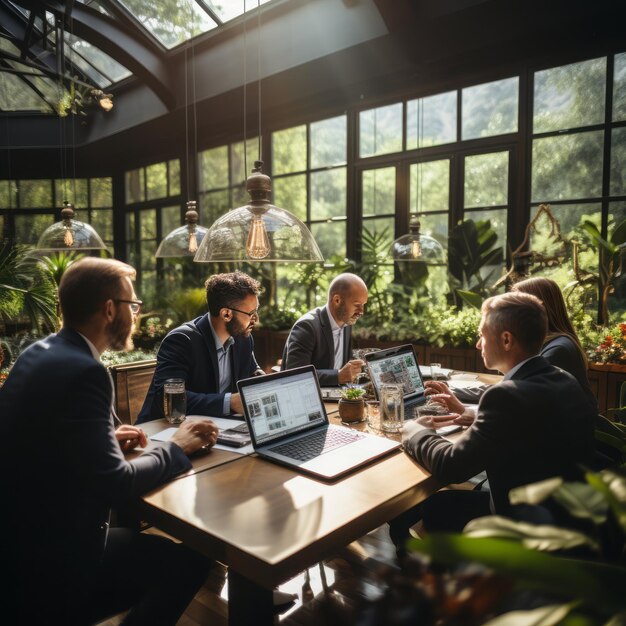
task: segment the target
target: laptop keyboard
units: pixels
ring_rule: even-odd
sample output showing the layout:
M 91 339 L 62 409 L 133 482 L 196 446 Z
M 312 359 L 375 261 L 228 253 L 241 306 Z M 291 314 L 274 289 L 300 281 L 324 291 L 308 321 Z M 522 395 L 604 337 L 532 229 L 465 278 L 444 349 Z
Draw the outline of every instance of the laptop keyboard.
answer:
M 332 429 L 310 434 L 310 435 L 285 443 L 269 448 L 270 451 L 300 461 L 307 461 L 315 457 L 362 438 L 362 434 L 356 431 L 350 431 L 336 430 Z

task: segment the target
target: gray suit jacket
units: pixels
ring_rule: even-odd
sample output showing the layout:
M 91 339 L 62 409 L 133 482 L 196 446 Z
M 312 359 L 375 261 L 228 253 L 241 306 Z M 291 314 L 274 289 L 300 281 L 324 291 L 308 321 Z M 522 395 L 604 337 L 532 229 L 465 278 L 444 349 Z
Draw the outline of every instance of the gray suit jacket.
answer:
M 319 307 L 302 316 L 293 326 L 288 337 L 283 353 L 281 369 L 284 370 L 311 364 L 316 367 L 319 380 L 322 386 L 338 386 L 338 370 L 334 368 L 334 346 L 331 323 L 325 307 Z M 352 350 L 352 342 L 351 325 L 343 328 L 344 336 L 342 366 L 351 358 Z

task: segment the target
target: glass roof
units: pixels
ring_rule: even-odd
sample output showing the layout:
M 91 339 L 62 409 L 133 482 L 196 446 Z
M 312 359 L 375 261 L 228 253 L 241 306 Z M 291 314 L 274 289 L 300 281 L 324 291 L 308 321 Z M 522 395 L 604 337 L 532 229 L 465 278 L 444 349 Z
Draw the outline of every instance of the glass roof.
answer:
M 14 29 L 0 29 L 0 111 L 35 111 L 53 113 L 60 99 L 69 97 L 68 87 L 73 80 L 77 90 L 87 93 L 90 88 L 106 90 L 132 75 L 131 71 L 99 47 L 75 34 L 71 26 L 64 34 L 63 53 L 65 66 L 63 84 L 56 73 L 57 35 L 54 14 L 37 9 L 30 25 L 31 11 L 21 6 L 19 0 L 0 0 L 0 11 L 10 14 L 12 20 L 22 26 Z M 110 20 L 118 22 L 125 32 L 134 32 L 138 41 L 143 42 L 146 36 L 154 42 L 155 50 L 164 57 L 168 51 L 193 38 L 217 29 L 224 24 L 273 0 L 77 0 L 77 4 L 98 12 Z

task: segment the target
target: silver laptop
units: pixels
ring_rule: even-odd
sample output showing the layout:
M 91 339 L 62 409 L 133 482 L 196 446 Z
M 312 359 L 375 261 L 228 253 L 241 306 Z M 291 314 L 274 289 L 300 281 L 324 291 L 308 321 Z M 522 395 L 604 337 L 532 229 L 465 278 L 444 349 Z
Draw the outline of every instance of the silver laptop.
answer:
M 412 419 L 414 415 L 414 408 L 419 405 L 425 403 L 427 398 L 424 394 L 424 381 L 418 364 L 413 346 L 406 344 L 374 352 L 365 353 L 364 357 L 369 374 L 377 399 L 380 399 L 382 385 L 386 383 L 403 385 L 404 409 L 405 419 Z
M 313 365 L 309 365 L 272 374 L 244 379 L 237 383 L 255 452 L 264 458 L 326 480 L 334 479 L 392 452 L 400 447 L 400 442 L 339 426 L 330 424 L 323 403 L 316 371 Z

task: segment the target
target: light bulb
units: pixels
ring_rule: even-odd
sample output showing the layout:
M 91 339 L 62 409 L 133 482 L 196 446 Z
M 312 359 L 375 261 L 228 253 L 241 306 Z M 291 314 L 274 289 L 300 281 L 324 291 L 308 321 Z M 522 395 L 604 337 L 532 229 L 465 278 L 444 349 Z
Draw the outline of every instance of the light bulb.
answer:
M 70 224 L 65 226 L 64 238 L 64 242 L 67 247 L 72 247 L 74 243 L 74 239 Z
M 255 215 L 253 217 L 246 244 L 246 252 L 248 257 L 252 259 L 260 260 L 268 256 L 271 250 L 270 244 L 265 225 L 261 216 Z
M 195 229 L 193 231 L 189 233 L 189 236 L 188 251 L 193 254 L 197 251 L 198 246 L 197 243 L 197 239 Z
M 412 258 L 416 259 L 421 257 L 422 255 L 421 247 L 420 243 L 418 239 L 416 239 L 411 242 L 411 254 Z

